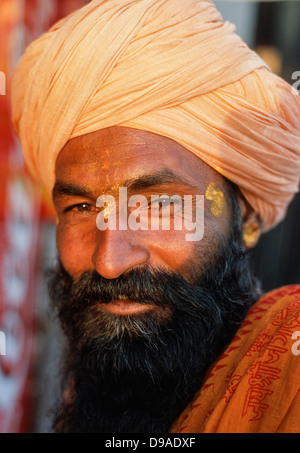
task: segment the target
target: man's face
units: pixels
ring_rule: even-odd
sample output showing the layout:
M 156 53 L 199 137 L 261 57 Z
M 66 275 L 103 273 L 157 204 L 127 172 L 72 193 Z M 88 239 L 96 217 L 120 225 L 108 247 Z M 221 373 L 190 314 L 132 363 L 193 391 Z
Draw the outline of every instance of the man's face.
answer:
M 232 337 L 254 300 L 251 277 L 242 244 L 240 213 L 232 187 L 216 172 L 184 148 L 171 140 L 150 133 L 119 127 L 114 127 L 71 140 L 62 151 L 56 164 L 56 182 L 53 193 L 58 219 L 57 241 L 60 263 L 50 283 L 50 294 L 68 341 L 68 355 L 67 378 L 69 390 L 69 403 L 63 402 L 58 419 L 59 430 L 82 432 L 90 431 L 111 432 L 165 432 L 199 389 L 208 368 Z M 107 194 L 119 201 L 120 187 L 127 190 L 126 208 L 127 228 L 99 228 L 98 217 L 102 213 L 109 220 L 117 210 L 123 212 L 122 203 L 112 203 L 99 213 L 98 198 Z M 169 210 L 170 228 L 163 228 L 163 209 L 151 211 L 159 196 L 170 199 L 175 194 L 191 208 L 189 216 L 175 204 Z M 136 210 L 135 203 L 130 204 L 130 199 L 136 201 L 139 196 L 139 228 L 133 228 L 128 219 Z M 204 234 L 196 241 L 187 240 L 192 226 L 202 232 L 200 222 L 204 222 Z M 202 196 L 204 201 L 204 216 L 197 217 L 198 207 L 197 198 Z M 152 229 L 151 221 L 144 227 L 150 218 L 159 219 L 158 228 Z M 175 223 L 183 214 L 182 228 L 175 229 Z
M 193 251 L 198 250 L 196 266 L 200 268 L 216 254 L 221 240 L 227 236 L 230 225 L 230 210 L 227 205 L 225 181 L 223 177 L 190 152 L 172 140 L 142 131 L 119 127 L 114 127 L 73 139 L 64 148 L 57 159 L 56 170 L 56 185 L 54 191 L 54 200 L 58 218 L 57 242 L 60 259 L 67 272 L 75 279 L 81 276 L 83 272 L 94 269 L 106 279 L 115 279 L 133 268 L 149 265 L 155 268 L 160 267 L 177 272 L 190 282 L 192 276 L 187 271 L 195 259 Z M 143 195 L 149 201 L 148 208 L 150 213 L 151 200 L 163 195 L 178 195 L 183 201 L 185 196 L 192 196 L 192 208 L 194 213 L 196 208 L 196 195 L 201 195 L 205 201 L 204 220 L 204 236 L 199 241 L 186 240 L 187 232 L 184 221 L 181 230 L 172 229 L 172 220 L 177 217 L 176 207 L 171 207 L 171 227 L 166 230 L 159 228 L 152 231 L 150 221 L 147 230 L 138 229 L 134 231 L 129 228 L 121 231 L 117 228 L 101 231 L 97 228 L 96 221 L 99 211 L 96 207 L 97 198 L 104 194 L 112 195 L 118 202 L 119 188 L 127 187 L 128 198 L 134 195 Z

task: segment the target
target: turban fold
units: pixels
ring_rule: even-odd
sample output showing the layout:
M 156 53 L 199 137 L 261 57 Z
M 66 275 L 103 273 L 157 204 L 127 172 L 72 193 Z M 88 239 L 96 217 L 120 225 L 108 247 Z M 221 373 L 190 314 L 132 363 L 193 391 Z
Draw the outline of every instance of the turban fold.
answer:
M 291 86 L 270 71 L 264 62 L 235 33 L 235 26 L 224 21 L 210 0 L 94 0 L 56 24 L 27 48 L 16 70 L 12 84 L 12 101 L 13 123 L 20 140 L 26 163 L 33 176 L 51 192 L 55 179 L 55 162 L 60 151 L 71 138 L 116 125 L 149 131 L 175 140 L 223 175 L 238 185 L 244 196 L 260 216 L 265 230 L 277 224 L 284 216 L 288 205 L 298 190 L 300 171 L 300 99 L 292 91 Z

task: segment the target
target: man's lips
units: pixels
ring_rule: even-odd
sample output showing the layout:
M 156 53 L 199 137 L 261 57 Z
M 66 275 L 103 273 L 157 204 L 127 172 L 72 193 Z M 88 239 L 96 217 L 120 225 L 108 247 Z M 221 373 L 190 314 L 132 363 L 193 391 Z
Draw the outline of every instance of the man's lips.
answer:
M 143 312 L 152 308 L 154 307 L 152 306 L 154 305 L 137 303 L 127 299 L 123 299 L 121 300 L 117 299 L 109 303 L 102 304 L 102 305 L 105 309 L 111 313 L 115 314 L 124 315 L 130 315 Z

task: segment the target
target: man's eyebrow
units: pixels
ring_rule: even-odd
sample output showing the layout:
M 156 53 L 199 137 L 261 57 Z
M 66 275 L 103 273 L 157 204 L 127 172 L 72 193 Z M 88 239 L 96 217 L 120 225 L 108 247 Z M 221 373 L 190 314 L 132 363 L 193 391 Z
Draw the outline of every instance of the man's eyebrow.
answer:
M 186 179 L 179 175 L 168 169 L 163 169 L 163 170 L 149 174 L 142 175 L 132 178 L 126 180 L 117 186 L 120 187 L 127 187 L 128 192 L 135 192 L 157 186 L 170 184 L 175 185 L 188 186 L 195 189 L 197 188 L 186 180 Z M 82 197 L 95 198 L 95 193 L 91 188 L 77 184 L 57 181 L 54 186 L 52 193 L 53 200 L 62 196 L 77 196 Z M 100 192 L 108 194 L 112 191 L 112 186 L 108 186 L 105 191 Z M 99 195 L 97 193 L 96 199 Z M 114 187 L 114 193 L 115 191 L 115 185 Z
M 129 192 L 134 192 L 156 186 L 163 185 L 171 184 L 176 185 L 182 185 L 191 187 L 196 188 L 184 178 L 182 176 L 175 173 L 171 170 L 167 169 L 162 170 L 154 173 L 142 175 L 135 178 L 132 178 L 125 181 L 124 184 L 128 189 Z
M 57 181 L 54 186 L 52 193 L 52 196 L 53 200 L 61 196 L 79 196 L 92 198 L 94 194 L 93 195 L 93 191 L 89 188 L 85 186 L 79 185 L 72 183 L 68 183 Z

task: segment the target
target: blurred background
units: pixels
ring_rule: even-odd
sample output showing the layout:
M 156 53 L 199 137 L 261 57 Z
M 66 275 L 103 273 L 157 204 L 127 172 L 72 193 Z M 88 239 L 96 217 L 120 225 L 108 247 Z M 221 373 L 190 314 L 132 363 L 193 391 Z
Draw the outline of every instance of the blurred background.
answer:
M 13 133 L 10 121 L 9 89 L 12 73 L 26 46 L 59 19 L 88 2 L 84 0 L 0 0 L 0 238 L 0 332 L 5 333 L 5 344 L 0 345 L 0 433 L 42 433 L 51 432 L 52 413 L 59 390 L 60 355 L 63 342 L 59 328 L 49 307 L 45 271 L 56 261 L 55 238 L 55 218 L 51 204 L 42 191 L 32 184 L 24 166 L 19 143 Z M 263 1 L 231 1 L 223 0 L 215 2 L 224 19 L 235 24 L 238 32 L 251 48 L 255 49 L 267 62 L 273 70 L 291 84 L 300 94 L 300 0 Z M 300 195 L 298 194 L 290 206 L 286 219 L 274 229 L 264 235 L 252 256 L 252 260 L 265 291 L 291 283 L 300 283 Z

